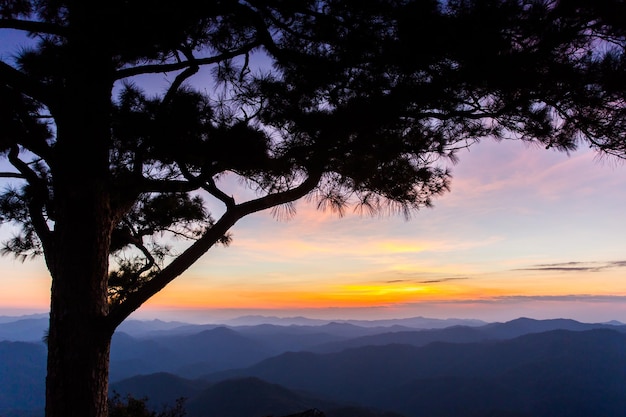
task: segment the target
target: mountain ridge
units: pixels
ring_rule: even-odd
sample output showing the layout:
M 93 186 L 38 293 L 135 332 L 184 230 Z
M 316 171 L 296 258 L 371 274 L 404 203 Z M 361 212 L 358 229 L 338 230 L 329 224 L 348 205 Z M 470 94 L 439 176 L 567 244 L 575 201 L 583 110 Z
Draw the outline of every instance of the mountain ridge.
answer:
M 123 332 L 115 332 L 111 353 L 111 387 L 123 382 L 139 387 L 157 383 L 156 388 L 184 386 L 190 397 L 224 380 L 252 378 L 321 400 L 364 409 L 389 411 L 408 417 L 422 417 L 421 408 L 451 413 L 445 401 L 437 403 L 436 398 L 448 398 L 448 403 L 462 404 L 482 415 L 504 416 L 515 410 L 505 409 L 486 390 L 497 393 L 528 416 L 552 417 L 537 411 L 543 407 L 554 412 L 554 399 L 560 395 L 575 404 L 587 389 L 591 403 L 602 403 L 603 417 L 624 417 L 615 411 L 626 407 L 626 352 L 626 326 L 613 324 L 589 324 L 567 319 L 543 320 L 521 318 L 510 321 L 475 327 L 453 326 L 442 329 L 410 330 L 400 327 L 361 328 L 353 325 L 333 323 L 322 326 L 284 326 L 268 325 L 212 328 L 198 327 L 196 333 L 135 337 Z M 15 416 L 36 413 L 43 404 L 46 347 L 40 340 L 31 342 L 0 341 L 0 416 Z M 333 343 L 351 342 L 356 346 L 326 351 L 319 347 L 327 345 Z M 517 396 L 533 395 L 532 407 L 523 408 Z M 468 393 L 472 393 L 491 409 L 480 409 Z M 548 398 L 541 404 L 533 397 L 541 397 L 537 386 L 543 387 Z M 162 401 L 171 391 L 160 391 L 155 398 Z M 341 331 L 364 336 L 341 336 Z M 589 411 L 583 403 L 577 407 Z M 466 417 L 458 411 L 454 417 Z M 449 391 L 437 392 L 447 386 Z M 563 386 L 563 392 L 554 389 Z

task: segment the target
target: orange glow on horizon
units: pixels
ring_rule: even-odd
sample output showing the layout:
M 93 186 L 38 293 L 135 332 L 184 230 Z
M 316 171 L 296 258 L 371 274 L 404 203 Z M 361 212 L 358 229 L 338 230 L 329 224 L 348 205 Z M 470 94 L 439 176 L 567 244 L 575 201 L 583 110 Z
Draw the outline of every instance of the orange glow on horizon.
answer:
M 342 308 L 385 306 L 430 302 L 459 302 L 465 300 L 488 300 L 510 296 L 529 296 L 533 294 L 520 288 L 505 288 L 465 285 L 454 282 L 422 283 L 400 281 L 396 282 L 337 284 L 320 282 L 317 287 L 289 288 L 285 286 L 267 287 L 252 287 L 242 288 L 238 286 L 216 288 L 212 291 L 204 290 L 191 291 L 183 288 L 175 288 L 167 289 L 153 297 L 147 304 L 152 307 L 203 308 L 257 308 L 261 309 L 282 308 L 287 309 L 310 308 Z M 557 291 L 549 295 L 558 295 Z

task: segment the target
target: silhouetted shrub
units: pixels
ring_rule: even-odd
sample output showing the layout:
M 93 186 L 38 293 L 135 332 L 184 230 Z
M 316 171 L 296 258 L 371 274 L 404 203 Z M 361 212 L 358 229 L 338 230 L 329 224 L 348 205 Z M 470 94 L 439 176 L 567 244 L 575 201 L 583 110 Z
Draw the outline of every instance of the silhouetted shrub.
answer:
M 109 398 L 109 417 L 184 417 L 186 414 L 184 407 L 185 398 L 178 398 L 174 406 L 166 406 L 159 412 L 149 409 L 147 405 L 147 397 L 135 398 L 129 394 L 124 398 L 118 393 L 115 391 L 113 396 Z

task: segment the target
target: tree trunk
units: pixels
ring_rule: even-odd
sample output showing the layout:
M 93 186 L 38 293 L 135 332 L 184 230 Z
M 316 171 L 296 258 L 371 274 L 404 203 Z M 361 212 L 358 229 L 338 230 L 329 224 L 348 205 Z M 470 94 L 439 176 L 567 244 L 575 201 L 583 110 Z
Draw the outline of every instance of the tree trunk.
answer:
M 114 328 L 107 324 L 108 304 L 107 298 L 108 252 L 111 220 L 106 201 L 108 195 L 95 186 L 98 181 L 91 181 L 91 188 L 85 186 L 83 177 L 76 176 L 74 181 L 69 184 L 68 190 L 78 185 L 80 191 L 58 193 L 64 202 L 56 206 L 62 209 L 56 223 L 54 253 L 48 261 L 52 277 L 50 321 L 48 340 L 48 360 L 46 386 L 46 417 L 105 417 L 107 413 L 108 381 L 110 343 Z
M 45 250 L 46 262 L 52 278 L 46 388 L 46 417 L 107 417 L 107 410 L 110 343 L 114 328 L 108 319 L 108 262 L 111 234 L 114 217 L 111 211 L 109 189 L 108 155 L 110 104 L 110 88 L 106 85 L 89 85 L 83 77 L 77 77 L 65 88 L 68 98 L 63 108 L 57 111 L 57 143 L 55 147 L 55 162 L 52 166 L 54 197 L 54 230 L 52 239 Z
M 76 158 L 74 153 L 62 147 L 67 146 L 76 150 L 81 148 L 77 143 L 77 138 L 90 138 L 96 143 L 99 129 L 78 122 L 69 127 L 59 125 L 59 138 L 64 134 L 67 141 L 59 144 L 59 164 L 54 168 L 55 228 L 51 246 L 46 252 L 46 261 L 52 277 L 46 389 L 46 417 L 107 417 L 109 360 L 110 344 L 114 328 L 108 321 L 108 261 L 111 231 L 113 222 L 109 201 L 106 163 L 99 162 L 107 152 L 96 148 L 84 149 L 80 157 Z
M 110 239 L 114 217 L 111 211 L 109 183 L 109 158 L 112 78 L 112 61 L 101 32 L 101 22 L 93 16 L 101 16 L 91 9 L 91 2 L 69 2 L 70 17 L 65 78 L 59 85 L 63 98 L 50 108 L 56 122 L 56 141 L 50 166 L 53 180 L 54 205 L 53 209 L 54 231 L 44 251 L 52 279 L 46 387 L 46 417 L 107 417 L 109 358 L 111 338 L 114 330 L 108 319 L 108 263 Z
M 64 179 L 55 191 L 55 197 L 61 201 L 56 206 L 58 215 L 55 225 L 54 248 L 46 256 L 52 279 L 50 322 L 48 341 L 48 357 L 46 387 L 46 417 L 107 417 L 107 409 L 110 342 L 114 329 L 108 322 L 107 284 L 108 280 L 108 253 L 111 229 L 111 217 L 104 182 L 93 176 L 84 167 L 73 174 L 72 180 L 64 176 L 70 172 L 58 173 Z
M 66 314 L 58 311 L 51 313 L 46 388 L 46 417 L 102 417 L 107 415 L 109 356 L 111 335 L 95 326 L 93 322 L 84 317 L 77 316 L 75 312 Z

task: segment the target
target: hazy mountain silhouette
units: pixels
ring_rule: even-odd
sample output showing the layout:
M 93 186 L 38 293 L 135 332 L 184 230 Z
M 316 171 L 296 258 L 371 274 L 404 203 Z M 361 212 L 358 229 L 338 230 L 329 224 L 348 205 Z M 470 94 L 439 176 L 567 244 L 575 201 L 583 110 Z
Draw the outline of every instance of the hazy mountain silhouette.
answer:
M 167 373 L 154 373 L 154 374 L 134 376 L 111 384 L 109 389 L 111 394 L 118 393 L 123 397 L 129 394 L 136 398 L 146 398 L 149 406 L 154 409 L 159 409 L 164 406 L 173 406 L 178 398 L 191 398 L 195 396 L 211 384 L 204 380 L 194 380 L 183 378 L 173 374 Z
M 294 325 L 284 326 L 268 324 L 251 326 L 239 326 L 234 328 L 237 332 L 266 345 L 277 354 L 287 351 L 298 351 L 315 349 L 318 345 L 330 344 L 364 336 L 397 331 L 411 330 L 406 327 L 396 325 L 388 327 L 363 327 L 346 323 L 332 322 L 317 326 L 298 326 Z
M 208 369 L 215 370 L 221 370 L 250 365 L 277 353 L 258 341 L 246 337 L 231 329 L 224 327 L 217 328 L 190 335 L 177 337 L 170 337 L 166 336 L 156 339 L 157 343 L 176 353 L 176 359 L 171 366 L 176 368 L 178 373 L 187 377 L 192 377 L 200 375 Z
M 534 416 L 588 416 L 593 415 L 622 416 L 626 406 L 626 334 L 613 330 L 598 329 L 586 331 L 567 331 L 561 330 L 527 335 L 506 341 L 460 344 L 435 342 L 423 347 L 404 345 L 371 346 L 327 354 L 299 353 L 287 353 L 264 361 L 250 368 L 210 376 L 214 378 L 253 376 L 294 389 L 304 390 L 320 397 L 357 403 L 367 406 L 388 409 L 414 417 L 430 415 L 458 416 L 461 409 L 468 416 L 475 412 L 527 412 Z M 578 404 L 575 414 L 558 412 L 559 407 L 570 410 L 570 404 Z M 594 408 L 606 412 L 600 414 L 588 412 Z
M 331 323 L 351 324 L 360 327 L 384 327 L 397 326 L 413 328 L 442 328 L 457 325 L 479 326 L 487 323 L 483 321 L 474 319 L 460 319 L 454 318 L 442 319 L 422 317 L 421 316 L 408 318 L 368 320 L 337 320 L 312 319 L 304 317 L 294 317 L 282 318 L 273 316 L 253 315 L 249 315 L 233 319 L 227 321 L 227 324 L 233 326 L 247 326 L 265 324 L 272 324 L 286 326 L 296 325 L 297 326 L 319 326 Z
M 189 417 L 242 417 L 285 416 L 313 409 L 323 410 L 325 417 L 404 417 L 399 414 L 351 405 L 347 405 L 316 398 L 301 392 L 295 392 L 277 384 L 273 384 L 253 377 L 226 380 L 211 384 L 205 381 L 184 379 L 170 374 L 160 373 L 135 377 L 120 381 L 112 386 L 112 390 L 123 396 L 129 394 L 136 398 L 147 398 L 150 406 L 156 409 L 164 405 L 172 405 L 179 398 L 186 398 L 185 409 Z M 154 397 L 160 401 L 153 401 Z
M 43 410 L 44 404 L 46 365 L 46 349 L 44 343 L 14 342 L 1 341 L 0 346 L 0 415 L 4 416 L 9 414 L 7 410 Z
M 624 416 L 626 411 L 626 344 L 624 335 L 602 330 L 594 330 L 589 332 L 577 333 L 557 331 L 539 335 L 525 336 L 515 343 L 505 342 L 511 354 L 521 348 L 543 352 L 532 360 L 483 375 L 443 376 L 432 378 L 421 378 L 388 391 L 378 399 L 377 405 L 388 407 L 415 417 L 424 417 L 433 415 L 462 417 L 498 411 L 516 412 L 522 415 L 537 417 L 565 416 L 569 417 L 608 416 Z M 491 354 L 509 357 L 505 350 L 495 351 Z
M 35 318 L 27 318 L 17 319 L 13 321 L 0 322 L 0 340 L 9 341 L 41 342 L 48 328 L 49 318 L 33 317 Z
M 273 356 L 276 352 L 267 348 L 262 344 L 239 334 L 235 331 L 224 327 L 219 327 L 209 330 L 205 330 L 194 334 L 179 336 L 165 336 L 150 338 L 135 338 L 123 333 L 118 332 L 114 335 L 111 350 L 111 380 L 113 381 L 139 374 L 148 374 L 158 372 L 168 372 L 187 377 L 193 377 L 210 372 L 251 365 L 265 358 Z
M 29 314 L 21 315 L 16 316 L 0 315 L 0 324 L 8 323 L 17 321 L 25 319 L 48 319 L 49 315 L 46 313 L 37 313 L 33 314 Z
M 186 402 L 185 408 L 189 417 L 255 417 L 288 415 L 304 411 L 313 408 L 328 408 L 332 403 L 300 395 L 277 384 L 271 384 L 256 378 L 245 378 L 239 379 L 222 381 L 211 386 Z
M 114 381 L 139 374 L 146 374 L 164 371 L 171 371 L 178 354 L 174 351 L 163 346 L 153 340 L 147 339 L 138 339 L 122 332 L 116 332 L 112 339 L 110 361 L 110 381 Z
M 127 320 L 121 323 L 121 324 L 117 329 L 117 331 L 126 333 L 135 337 L 142 337 L 157 332 L 165 332 L 180 328 L 188 325 L 188 323 L 176 321 L 164 321 L 156 319 L 152 320 Z
M 139 396 L 161 401 L 185 397 L 200 403 L 212 395 L 216 386 L 226 380 L 254 378 L 290 391 L 286 397 L 278 396 L 277 402 L 288 404 L 296 397 L 359 407 L 362 417 L 371 412 L 381 417 L 379 410 L 391 410 L 409 417 L 432 415 L 463 417 L 468 416 L 583 416 L 622 417 L 626 405 L 626 326 L 613 324 L 590 324 L 569 320 L 536 320 L 521 318 L 510 322 L 473 326 L 454 326 L 442 329 L 411 330 L 401 327 L 361 327 L 347 323 L 328 323 L 317 326 L 306 325 L 204 326 L 186 325 L 183 333 L 176 322 L 170 328 L 155 321 L 144 328 L 143 336 L 132 336 L 123 332 L 115 332 L 111 355 L 111 386 L 132 390 Z M 6 342 L 0 342 L 0 416 L 21 416 L 43 407 L 46 352 L 42 342 Z M 354 408 L 343 407 L 345 413 L 354 412 Z M 255 382 L 248 381 L 243 387 L 253 387 Z M 325 417 L 334 417 L 327 409 Z M 201 375 L 207 375 L 203 380 L 195 380 Z
M 617 322 L 609 323 L 584 323 L 570 319 L 547 319 L 541 320 L 526 318 L 523 317 L 503 323 L 492 323 L 479 327 L 478 329 L 491 337 L 500 339 L 511 338 L 527 334 L 544 332 L 554 330 L 564 330 L 581 331 L 595 329 L 605 329 L 616 330 L 622 332 L 626 332 L 626 326 Z
M 0 316 L 0 340 L 15 341 L 41 341 L 49 326 L 49 319 L 48 314 L 33 314 L 35 315 L 17 316 Z M 153 332 L 166 331 L 188 325 L 188 323 L 178 322 L 167 322 L 159 320 L 126 320 L 118 327 L 117 331 L 129 334 L 135 337 L 144 336 Z
M 330 323 L 319 326 L 284 326 L 270 325 L 244 326 L 233 328 L 221 326 L 186 326 L 148 333 L 152 336 L 133 337 L 122 332 L 116 332 L 113 341 L 111 353 L 111 379 L 114 381 L 137 374 L 148 374 L 158 372 L 168 372 L 191 378 L 212 372 L 248 366 L 267 358 L 289 351 L 298 351 L 311 350 L 321 344 L 346 340 L 355 335 L 368 335 L 388 331 L 390 328 L 366 328 L 343 323 Z M 391 329 L 405 329 L 399 326 Z M 193 329 L 201 330 L 193 333 Z
M 601 323 L 583 323 L 573 320 L 561 319 L 538 320 L 526 318 L 520 318 L 502 323 L 492 323 L 481 326 L 472 327 L 464 326 L 453 326 L 441 329 L 435 329 L 400 331 L 391 331 L 323 344 L 309 349 L 315 352 L 336 352 L 350 348 L 374 345 L 384 345 L 393 343 L 400 344 L 407 344 L 415 346 L 423 346 L 433 342 L 470 343 L 492 340 L 510 339 L 527 334 L 538 333 L 559 329 L 564 330 L 581 331 L 595 329 L 607 329 L 626 332 L 626 326 Z

